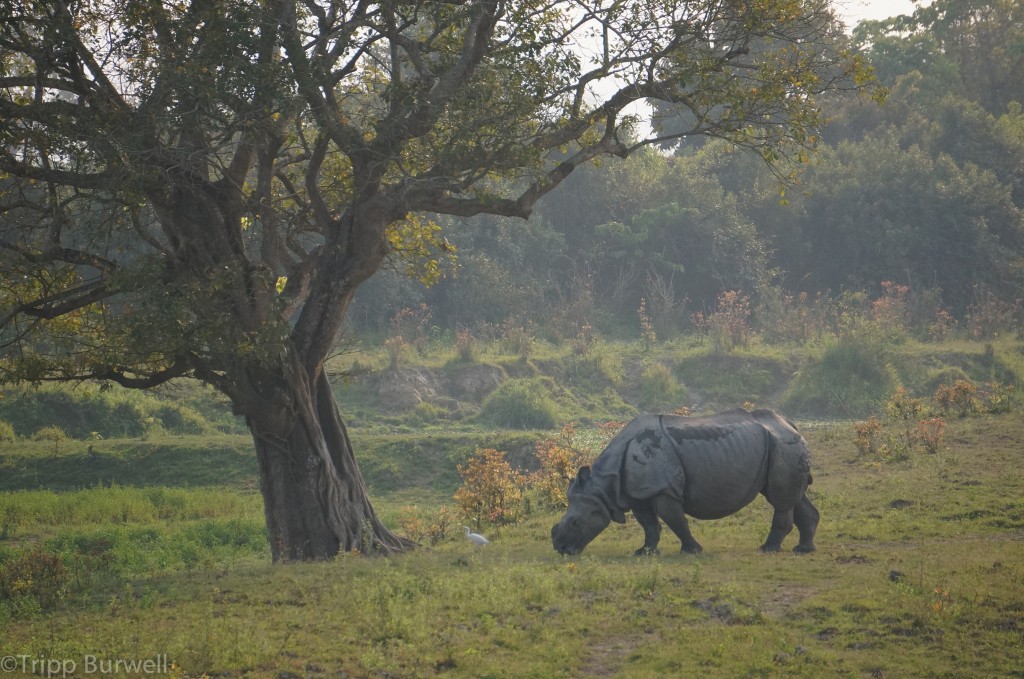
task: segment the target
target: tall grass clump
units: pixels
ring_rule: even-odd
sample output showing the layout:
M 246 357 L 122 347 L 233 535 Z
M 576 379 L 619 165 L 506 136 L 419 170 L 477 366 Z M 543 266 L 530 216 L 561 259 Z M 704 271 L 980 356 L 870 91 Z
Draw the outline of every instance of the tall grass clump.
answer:
M 529 429 L 552 429 L 562 418 L 561 410 L 551 394 L 550 380 L 539 378 L 519 378 L 510 380 L 500 386 L 485 399 L 479 417 L 481 422 L 498 427 Z
M 617 352 L 611 347 L 601 342 L 593 342 L 588 345 L 585 351 L 572 353 L 566 360 L 566 376 L 567 382 L 576 388 L 586 391 L 599 391 L 609 388 L 618 388 L 622 384 L 624 377 L 624 369 L 621 354 Z
M 878 409 L 885 399 L 897 386 L 892 371 L 887 369 L 893 353 L 892 348 L 881 328 L 872 323 L 862 322 L 826 344 L 819 360 L 805 367 L 791 383 L 783 399 L 782 408 L 786 412 L 817 416 L 841 415 L 860 416 Z
M 645 366 L 640 377 L 640 406 L 645 409 L 668 406 L 678 406 L 686 397 L 686 389 L 679 384 L 670 368 L 659 362 Z
M 166 399 L 149 394 L 120 388 L 101 388 L 94 384 L 76 387 L 50 386 L 20 390 L 6 390 L 0 400 L 0 418 L 10 423 L 17 435 L 27 437 L 46 427 L 60 427 L 69 438 L 81 440 L 97 436 L 104 438 L 135 438 L 162 431 L 185 434 L 203 434 L 215 431 L 215 426 L 198 408 L 208 408 L 212 416 L 219 417 L 228 412 L 217 413 L 210 403 L 188 405 L 168 390 Z

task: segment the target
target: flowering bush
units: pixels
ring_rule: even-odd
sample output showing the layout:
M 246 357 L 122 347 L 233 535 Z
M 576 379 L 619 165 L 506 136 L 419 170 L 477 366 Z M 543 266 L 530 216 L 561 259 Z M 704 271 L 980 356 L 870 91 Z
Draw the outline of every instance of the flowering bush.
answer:
M 881 284 L 883 291 L 882 295 L 871 304 L 872 319 L 886 328 L 889 332 L 900 333 L 906 330 L 910 316 L 910 310 L 907 297 L 910 290 L 909 286 L 899 284 L 889 281 L 883 281 Z
M 734 348 L 747 345 L 754 334 L 750 324 L 751 308 L 750 298 L 738 291 L 727 291 L 720 294 L 717 300 L 717 310 L 711 314 L 695 313 L 692 320 L 700 331 L 710 336 L 717 352 L 727 352 Z
M 944 433 L 945 421 L 940 417 L 936 417 L 920 420 L 917 425 L 916 438 L 922 445 L 927 453 L 935 454 L 938 453 L 940 445 L 944 437 Z
M 954 410 L 963 418 L 977 409 L 977 388 L 972 382 L 960 379 L 950 386 L 941 383 L 932 398 L 944 415 Z
M 399 509 L 398 522 L 405 535 L 417 542 L 428 541 L 431 547 L 447 537 L 452 523 L 452 511 L 449 507 L 445 506 L 433 511 L 429 510 L 421 510 L 415 506 L 406 506 Z
M 456 465 L 464 484 L 455 492 L 454 499 L 461 516 L 480 529 L 484 523 L 497 524 L 514 522 L 522 510 L 526 478 L 519 472 L 511 468 L 502 452 L 491 449 L 478 449 L 464 464 Z
M 853 426 L 856 435 L 855 444 L 860 453 L 866 455 L 873 455 L 879 452 L 881 444 L 882 423 L 874 416 L 870 416 L 866 421 L 855 422 Z
M 529 476 L 529 484 L 537 493 L 542 504 L 551 509 L 563 509 L 568 506 L 567 487 L 569 482 L 576 474 L 579 468 L 589 463 L 593 457 L 589 451 L 580 445 L 574 424 L 565 426 L 556 438 L 542 441 L 536 445 L 536 455 L 541 467 Z

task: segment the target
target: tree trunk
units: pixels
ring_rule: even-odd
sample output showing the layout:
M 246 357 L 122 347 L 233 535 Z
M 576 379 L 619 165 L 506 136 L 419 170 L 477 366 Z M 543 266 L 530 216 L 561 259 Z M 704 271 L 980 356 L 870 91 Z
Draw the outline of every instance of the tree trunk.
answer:
M 330 559 L 343 552 L 390 554 L 411 548 L 416 543 L 395 535 L 379 521 L 371 504 L 327 376 L 322 367 L 310 381 L 296 360 L 281 382 L 275 379 L 274 397 L 271 402 L 261 399 L 261 407 L 248 411 L 246 416 L 254 438 L 259 464 L 260 482 L 273 562 Z

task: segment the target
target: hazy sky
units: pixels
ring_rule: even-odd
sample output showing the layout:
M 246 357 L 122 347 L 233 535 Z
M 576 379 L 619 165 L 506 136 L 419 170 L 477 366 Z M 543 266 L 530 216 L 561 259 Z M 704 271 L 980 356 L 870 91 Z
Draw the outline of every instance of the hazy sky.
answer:
M 909 0 L 834 0 L 835 5 L 846 20 L 848 26 L 852 28 L 858 22 L 865 19 L 879 20 L 902 14 L 911 14 L 915 8 L 915 4 Z M 930 0 L 925 0 L 922 4 L 926 5 L 930 4 Z

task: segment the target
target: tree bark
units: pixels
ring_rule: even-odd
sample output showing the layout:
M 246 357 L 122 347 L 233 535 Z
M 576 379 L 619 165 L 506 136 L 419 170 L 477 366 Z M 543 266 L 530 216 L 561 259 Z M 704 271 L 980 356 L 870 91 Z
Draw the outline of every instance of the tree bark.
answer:
M 254 440 L 258 459 L 260 484 L 273 561 L 281 562 L 331 559 L 343 551 L 367 554 L 391 554 L 414 547 L 415 543 L 394 534 L 379 521 L 369 499 L 366 487 L 356 462 L 350 438 L 343 422 L 326 373 L 321 368 L 311 380 L 295 361 L 287 368 L 285 378 L 275 384 L 274 399 L 246 415 Z

